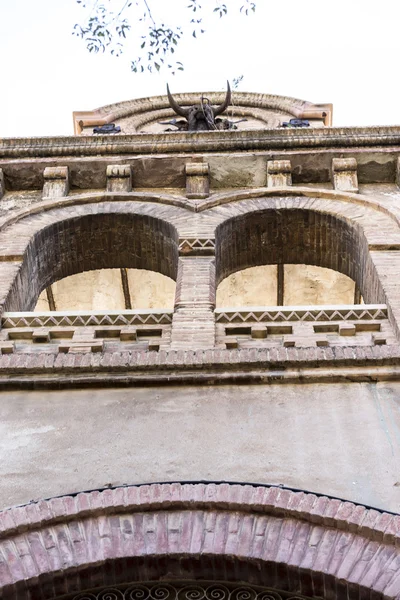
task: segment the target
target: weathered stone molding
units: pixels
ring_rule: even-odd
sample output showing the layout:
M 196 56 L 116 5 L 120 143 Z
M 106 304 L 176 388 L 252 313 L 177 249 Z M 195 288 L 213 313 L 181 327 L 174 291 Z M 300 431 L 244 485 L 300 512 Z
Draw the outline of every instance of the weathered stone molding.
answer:
M 60 167 L 47 167 L 44 171 L 43 175 L 44 179 L 43 194 L 43 199 L 52 198 L 67 196 L 69 191 L 69 168 L 65 166 Z
M 279 589 L 322 597 L 354 600 L 370 594 L 376 598 L 395 599 L 400 598 L 400 579 L 398 573 L 400 538 L 400 517 L 341 500 L 276 487 L 209 483 L 188 484 L 170 483 L 117 488 L 62 497 L 10 509 L 0 513 L 0 593 L 11 600 L 38 597 L 46 591 L 46 597 L 60 596 L 72 590 L 77 592 L 86 590 L 92 574 L 96 574 L 96 587 L 165 578 L 167 572 L 172 579 L 196 579 L 201 572 L 201 579 L 224 580 L 228 569 L 230 581 L 246 581 Z
M 176 133 L 109 136 L 81 136 L 34 138 L 6 138 L 0 140 L 0 158 L 24 157 L 93 156 L 101 154 L 105 156 L 120 155 L 153 154 L 187 152 L 193 154 L 204 152 L 213 153 L 225 152 L 306 148 L 335 148 L 344 150 L 351 147 L 400 146 L 400 126 L 393 127 L 358 127 L 336 128 L 327 127 L 319 129 L 309 128 L 291 129 L 287 128 L 267 130 L 247 131 L 220 131 L 189 133 Z
M 188 163 L 185 165 L 186 181 L 186 197 L 189 199 L 203 199 L 208 197 L 210 192 L 209 171 L 209 167 L 208 163 Z
M 291 164 L 290 160 L 276 160 L 272 161 L 267 161 L 267 186 L 271 188 L 278 187 L 286 187 L 292 185 L 292 177 L 291 173 L 292 171 Z
M 124 193 L 128 193 L 132 191 L 132 167 L 129 165 L 109 165 L 106 172 L 107 182 L 106 188 L 107 192 L 112 192 L 116 193 L 120 192 Z
M 57 389 L 84 386 L 98 386 L 181 384 L 209 385 L 224 384 L 318 382 L 379 381 L 400 380 L 400 345 L 377 345 L 369 347 L 342 346 L 301 348 L 291 347 L 278 347 L 225 350 L 221 349 L 191 350 L 189 341 L 186 346 L 171 350 L 97 353 L 56 354 L 40 353 L 4 354 L 0 356 L 0 389 L 37 389 L 42 388 Z
M 357 162 L 355 158 L 348 158 L 344 159 L 338 158 L 334 158 L 332 161 L 333 184 L 335 189 L 346 192 L 358 193 Z

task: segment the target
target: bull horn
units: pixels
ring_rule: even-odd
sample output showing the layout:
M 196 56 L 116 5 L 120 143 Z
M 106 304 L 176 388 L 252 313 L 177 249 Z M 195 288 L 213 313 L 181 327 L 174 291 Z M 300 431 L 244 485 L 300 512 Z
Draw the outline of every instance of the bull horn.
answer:
M 175 100 L 170 92 L 169 86 L 167 83 L 167 93 L 169 102 L 171 107 L 174 111 L 176 113 L 181 116 L 187 118 L 188 114 L 188 109 L 185 109 L 179 106 L 177 102 Z
M 213 108 L 214 117 L 215 117 L 223 113 L 231 103 L 231 90 L 230 85 L 228 80 L 227 82 L 227 91 L 225 99 L 223 103 L 219 106 L 215 108 Z

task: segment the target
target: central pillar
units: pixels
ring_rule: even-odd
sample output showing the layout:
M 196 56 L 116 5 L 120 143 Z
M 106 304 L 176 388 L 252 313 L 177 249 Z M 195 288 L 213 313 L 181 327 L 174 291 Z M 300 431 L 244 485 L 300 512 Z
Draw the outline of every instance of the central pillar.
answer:
M 179 258 L 174 315 L 172 323 L 171 348 L 176 349 L 208 349 L 215 347 L 215 320 L 214 316 L 215 302 L 215 268 L 214 257 L 210 256 L 203 257 L 199 256 Z

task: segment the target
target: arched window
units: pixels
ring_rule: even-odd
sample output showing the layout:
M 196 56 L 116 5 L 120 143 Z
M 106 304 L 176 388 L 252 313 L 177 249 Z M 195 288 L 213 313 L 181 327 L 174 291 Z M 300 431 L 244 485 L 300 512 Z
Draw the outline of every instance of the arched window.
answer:
M 362 228 L 358 223 L 337 215 L 298 208 L 261 210 L 234 217 L 221 223 L 216 230 L 216 305 L 217 343 L 218 347 L 241 348 L 256 346 L 293 346 L 300 347 L 342 345 L 369 345 L 395 343 L 395 338 L 387 319 L 384 293 L 369 252 L 368 243 Z M 364 301 L 379 308 L 360 305 Z

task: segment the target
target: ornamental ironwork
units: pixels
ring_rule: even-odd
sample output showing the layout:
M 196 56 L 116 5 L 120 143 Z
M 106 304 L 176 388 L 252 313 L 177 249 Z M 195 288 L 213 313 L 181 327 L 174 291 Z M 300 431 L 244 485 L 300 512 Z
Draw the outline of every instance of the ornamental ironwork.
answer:
M 74 595 L 62 596 L 63 600 L 192 600 L 310 600 L 304 596 L 280 590 L 258 586 L 226 582 L 200 581 L 190 581 L 174 582 L 152 582 L 128 584 L 87 591 Z

